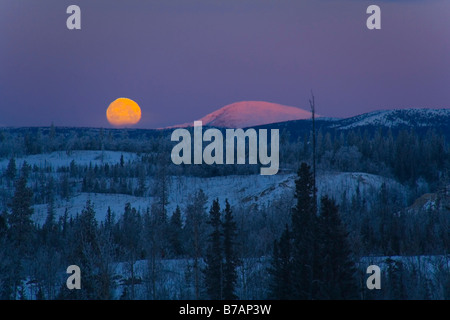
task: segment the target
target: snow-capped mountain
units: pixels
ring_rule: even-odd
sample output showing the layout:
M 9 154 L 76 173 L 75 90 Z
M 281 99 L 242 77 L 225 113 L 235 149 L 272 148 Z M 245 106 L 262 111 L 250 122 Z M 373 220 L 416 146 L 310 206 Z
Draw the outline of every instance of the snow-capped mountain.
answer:
M 311 113 L 300 108 L 262 101 L 242 101 L 227 105 L 199 119 L 203 124 L 203 126 L 209 126 L 231 128 L 242 128 L 274 123 L 311 118 Z M 194 123 L 188 123 L 172 127 L 183 127 L 192 126 Z
M 430 129 L 443 134 L 450 139 L 450 109 L 411 109 L 403 109 L 375 111 L 344 119 L 329 118 L 321 117 L 317 119 L 316 128 L 320 129 L 323 133 L 341 131 L 357 130 L 373 132 L 380 129 L 383 130 L 391 129 L 394 134 L 402 130 L 408 130 L 412 129 L 419 134 L 426 134 Z M 304 120 L 288 121 L 280 123 L 262 125 L 261 127 L 269 129 L 276 128 L 289 134 L 289 138 L 294 141 L 300 137 L 303 137 L 311 132 L 311 122 L 309 118 Z
M 263 101 L 242 101 L 227 105 L 207 115 L 200 119 L 204 126 L 228 128 L 242 128 L 258 126 L 282 127 L 301 126 L 304 121 L 295 121 L 298 120 L 311 120 L 311 112 L 299 108 Z M 446 108 L 438 109 L 420 109 L 410 108 L 408 109 L 382 110 L 367 113 L 343 119 L 322 117 L 317 115 L 321 127 L 331 129 L 346 130 L 365 127 L 380 127 L 398 129 L 412 127 L 417 129 L 434 128 L 436 129 L 443 128 L 445 132 L 450 126 L 450 109 Z M 167 128 L 187 127 L 192 126 L 194 122 L 173 126 Z

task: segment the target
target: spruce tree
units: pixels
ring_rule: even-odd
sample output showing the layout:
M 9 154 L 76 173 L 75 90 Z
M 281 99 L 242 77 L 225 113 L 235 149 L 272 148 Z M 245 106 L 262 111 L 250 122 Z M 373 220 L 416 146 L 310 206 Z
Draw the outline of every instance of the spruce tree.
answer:
M 59 192 L 61 197 L 67 200 L 69 199 L 71 191 L 70 185 L 69 178 L 68 174 L 65 174 L 61 177 L 60 182 L 60 188 Z
M 317 298 L 326 299 L 353 299 L 357 298 L 357 284 L 355 278 L 356 269 L 355 265 L 347 238 L 348 234 L 343 225 L 339 216 L 338 208 L 334 201 L 325 196 L 321 198 L 321 209 L 319 229 L 320 233 L 320 250 L 319 279 L 320 291 Z
M 158 270 L 157 266 L 160 258 L 161 246 L 158 236 L 157 228 L 156 219 L 154 212 L 147 208 L 146 212 L 144 215 L 144 225 L 143 234 L 146 240 L 145 241 L 144 247 L 146 254 L 148 266 L 148 272 L 147 277 L 148 285 L 150 290 L 149 297 L 155 300 L 156 296 L 156 281 L 158 274 Z M 123 294 L 123 299 L 129 299 L 129 293 L 126 287 Z
M 123 168 L 124 166 L 124 159 L 123 154 L 121 154 L 120 161 L 120 167 Z
M 142 164 L 138 166 L 138 183 L 137 196 L 144 196 L 147 189 L 146 182 L 146 173 L 144 165 L 143 166 Z
M 126 260 L 130 278 L 129 277 L 131 299 L 135 299 L 135 285 L 139 280 L 135 273 L 135 263 L 140 257 L 142 250 L 140 240 L 141 230 L 142 224 L 142 220 L 140 215 L 135 208 L 132 208 L 130 203 L 126 203 L 123 217 L 122 222 L 122 235 L 123 237 L 121 243 L 123 250 L 123 255 Z M 158 226 L 153 225 L 156 229 Z
M 107 211 L 107 212 L 104 225 L 105 225 L 105 229 L 111 232 L 112 232 L 114 224 L 115 224 L 115 219 L 114 214 L 111 209 L 109 205 Z
M 33 215 L 32 200 L 33 194 L 31 189 L 27 185 L 27 172 L 25 168 L 22 172 L 21 177 L 16 182 L 15 193 L 11 202 L 11 213 L 9 216 L 9 235 L 11 240 L 21 255 L 25 254 L 29 247 L 29 243 L 33 234 L 33 224 L 31 219 L 32 213 Z
M 287 224 L 283 232 L 279 241 L 274 241 L 272 265 L 269 271 L 271 276 L 270 291 L 269 299 L 288 300 L 293 298 L 292 284 L 292 259 L 291 236 L 292 235 Z
M 54 201 L 52 197 L 47 205 L 47 216 L 45 221 L 42 227 L 42 235 L 44 243 L 48 245 L 55 245 L 58 239 L 57 238 L 57 226 L 55 220 L 55 216 Z
M 155 211 L 158 224 L 165 224 L 167 221 L 167 207 L 169 203 L 168 199 L 170 183 L 169 176 L 167 173 L 166 165 L 161 165 L 155 177 L 155 181 L 153 189 L 153 192 L 155 199 L 154 205 L 151 211 Z
M 223 298 L 226 300 L 233 300 L 238 298 L 235 293 L 235 288 L 237 281 L 237 271 L 236 269 L 239 262 L 236 251 L 236 244 L 235 240 L 237 235 L 236 226 L 230 204 L 227 199 L 226 201 L 225 212 L 224 216 L 223 227 L 223 252 L 224 256 L 223 277 Z
M 124 249 L 125 255 L 133 260 L 139 259 L 140 245 L 140 232 L 142 225 L 142 220 L 140 215 L 134 207 L 133 209 L 128 201 L 125 205 L 124 212 L 121 223 L 122 238 L 121 243 Z
M 112 276 L 109 272 L 108 265 L 111 259 L 111 255 L 114 248 L 106 248 L 112 240 L 102 234 L 95 217 L 96 213 L 94 209 L 94 205 L 88 200 L 85 207 L 82 211 L 80 216 L 76 220 L 76 235 L 78 235 L 75 253 L 72 259 L 72 263 L 79 266 L 82 271 L 82 290 L 70 290 L 64 289 L 63 298 L 88 299 L 107 299 L 111 298 L 110 289 L 113 284 Z
M 211 232 L 208 241 L 209 243 L 205 261 L 206 265 L 204 272 L 206 292 L 209 298 L 215 300 L 219 300 L 223 298 L 223 275 L 222 254 L 221 231 L 221 215 L 219 202 L 217 198 L 213 203 L 209 213 L 209 219 L 208 223 L 211 227 Z
M 12 251 L 12 246 L 10 242 L 7 238 L 8 234 L 7 218 L 7 214 L 8 213 L 4 212 L 0 214 L 0 300 L 8 300 L 13 298 L 13 283 L 15 279 L 13 279 L 14 270 L 17 270 L 17 265 L 13 265 L 13 260 L 11 256 Z
M 95 248 L 97 240 L 97 221 L 95 217 L 95 211 L 92 203 L 89 199 L 86 203 L 85 208 L 83 209 L 79 218 L 80 227 L 79 231 L 80 239 L 82 245 L 91 246 Z
M 314 178 L 309 166 L 305 163 L 302 163 L 298 172 L 298 178 L 295 182 L 295 197 L 297 201 L 295 206 L 292 210 L 292 232 L 293 246 L 292 250 L 293 262 L 293 299 L 314 299 L 317 292 L 317 277 L 318 261 L 319 257 L 318 253 L 317 234 L 317 219 L 315 197 L 316 199 L 316 191 L 314 187 Z
M 63 290 L 67 293 L 67 297 L 63 295 L 64 298 L 87 299 L 97 299 L 97 292 L 96 273 L 98 266 L 99 246 L 97 232 L 97 222 L 95 218 L 95 211 L 93 205 L 89 199 L 80 215 L 76 218 L 76 235 L 77 239 L 71 259 L 71 264 L 77 265 L 82 269 L 82 290 L 73 290 L 68 292 L 67 287 Z
M 16 163 L 14 158 L 11 158 L 6 169 L 5 174 L 6 178 L 10 181 L 14 180 L 16 176 L 17 169 L 16 167 Z
M 203 244 L 207 241 L 207 237 L 205 225 L 206 225 L 206 209 L 207 197 L 203 190 L 199 189 L 192 198 L 186 209 L 186 221 L 183 230 L 185 242 L 187 245 L 187 251 L 193 259 L 193 274 L 195 297 L 196 300 L 200 299 L 200 291 L 201 273 L 199 261 L 203 254 L 204 248 Z
M 182 228 L 181 211 L 179 206 L 177 206 L 170 219 L 169 238 L 170 243 L 171 247 L 171 250 L 175 256 L 179 256 L 183 254 L 184 249 L 183 251 L 182 236 Z

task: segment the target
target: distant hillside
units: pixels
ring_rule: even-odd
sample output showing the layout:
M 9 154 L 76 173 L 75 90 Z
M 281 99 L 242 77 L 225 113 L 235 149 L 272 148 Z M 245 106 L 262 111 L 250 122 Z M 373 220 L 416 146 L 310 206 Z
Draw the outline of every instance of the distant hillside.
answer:
M 310 112 L 299 108 L 263 101 L 243 101 L 227 105 L 207 115 L 200 119 L 204 126 L 208 126 L 230 128 L 241 128 L 288 121 L 303 119 L 308 119 L 312 116 Z M 173 127 L 185 127 L 192 126 L 194 123 L 188 123 L 175 126 Z
M 320 118 L 316 119 L 316 128 L 324 133 L 328 132 L 333 133 L 346 132 L 354 130 L 363 132 L 367 130 L 370 134 L 380 129 L 385 132 L 390 129 L 394 135 L 404 129 L 408 130 L 413 129 L 418 134 L 424 134 L 431 129 L 437 132 L 445 135 L 447 139 L 450 139 L 450 109 L 403 109 L 397 110 L 376 111 L 344 119 Z M 292 141 L 311 132 L 311 119 L 291 121 L 260 126 L 262 128 L 277 128 L 289 134 Z

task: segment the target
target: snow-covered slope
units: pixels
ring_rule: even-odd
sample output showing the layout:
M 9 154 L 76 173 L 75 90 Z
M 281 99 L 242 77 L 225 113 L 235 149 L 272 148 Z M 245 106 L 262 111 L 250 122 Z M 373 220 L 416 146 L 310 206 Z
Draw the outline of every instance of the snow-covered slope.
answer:
M 310 112 L 294 107 L 263 101 L 243 101 L 230 104 L 219 109 L 207 115 L 200 119 L 204 126 L 210 126 L 232 128 L 242 128 L 294 120 L 308 119 L 312 116 Z M 175 126 L 176 127 L 192 126 L 194 124 L 192 123 Z
M 55 215 L 57 218 L 63 216 L 66 210 L 69 216 L 75 216 L 76 214 L 80 214 L 85 207 L 88 200 L 90 200 L 96 213 L 96 219 L 100 221 L 104 221 L 107 215 L 108 207 L 118 216 L 124 212 L 125 204 L 130 203 L 131 205 L 142 213 L 149 207 L 151 206 L 151 198 L 138 197 L 122 194 L 110 194 L 88 193 L 80 193 L 67 200 L 60 200 L 55 202 L 54 206 Z M 47 204 L 39 204 L 33 206 L 34 211 L 33 215 L 33 219 L 37 224 L 42 225 L 45 221 L 48 210 Z
M 169 215 L 174 211 L 177 205 L 184 209 L 196 191 L 202 189 L 210 200 L 218 198 L 222 207 L 227 198 L 232 206 L 250 207 L 255 206 L 264 207 L 282 198 L 284 202 L 288 201 L 294 203 L 293 196 L 294 192 L 296 175 L 292 174 L 282 175 L 270 176 L 248 175 L 204 178 L 179 176 L 171 178 L 169 188 L 169 203 L 167 207 Z M 344 197 L 349 202 L 359 189 L 360 197 L 370 206 L 376 200 L 382 183 L 386 183 L 389 189 L 398 194 L 405 194 L 405 187 L 394 180 L 372 174 L 347 172 L 341 173 L 319 173 L 317 178 L 318 198 L 325 194 L 334 199 L 340 204 Z M 61 200 L 54 204 L 56 217 L 62 216 L 67 208 L 69 215 L 75 215 L 81 212 L 88 199 L 94 204 L 97 219 L 101 221 L 105 219 L 108 207 L 117 215 L 122 214 L 126 203 L 130 202 L 131 206 L 144 213 L 146 208 L 151 206 L 154 199 L 149 195 L 142 197 L 120 194 L 79 193 L 68 200 Z M 40 225 L 45 221 L 47 213 L 47 204 L 34 205 L 33 220 Z M 155 182 L 149 178 L 147 185 L 152 186 Z
M 450 109 L 401 109 L 397 110 L 386 110 L 376 111 L 337 121 L 332 127 L 338 128 L 343 130 L 366 126 L 375 126 L 395 128 L 400 127 L 441 127 L 450 126 Z

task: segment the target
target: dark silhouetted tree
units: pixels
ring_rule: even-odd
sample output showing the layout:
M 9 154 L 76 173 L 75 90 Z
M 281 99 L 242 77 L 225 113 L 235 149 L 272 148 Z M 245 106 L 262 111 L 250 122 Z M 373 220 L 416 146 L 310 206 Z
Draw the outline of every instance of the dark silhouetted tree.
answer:
M 293 241 L 292 245 L 293 267 L 293 299 L 314 299 L 317 292 L 318 249 L 317 238 L 317 227 L 318 223 L 317 219 L 315 197 L 316 199 L 316 191 L 314 187 L 314 178 L 309 166 L 305 163 L 302 163 L 298 172 L 298 177 L 295 183 L 295 192 L 296 204 L 292 211 L 292 237 Z
M 356 269 L 355 265 L 347 238 L 348 234 L 343 225 L 339 216 L 338 208 L 334 201 L 325 196 L 321 198 L 321 205 L 320 224 L 319 228 L 320 234 L 320 258 L 319 279 L 320 291 L 317 298 L 326 299 L 356 299 L 358 294 L 357 285 L 355 278 Z
M 282 234 L 279 241 L 274 240 L 273 255 L 271 265 L 269 272 L 271 276 L 270 289 L 270 294 L 269 299 L 288 300 L 293 298 L 292 285 L 292 260 L 291 235 L 287 224 Z
M 8 165 L 6 169 L 5 174 L 6 178 L 10 181 L 12 181 L 15 179 L 17 171 L 15 159 L 13 158 L 12 157 L 9 161 Z
M 29 243 L 33 234 L 33 224 L 31 217 L 33 213 L 32 202 L 33 193 L 31 188 L 27 187 L 27 177 L 28 175 L 26 169 L 24 169 L 20 178 L 16 182 L 15 194 L 14 195 L 11 202 L 11 213 L 9 216 L 9 232 L 10 238 L 21 255 L 25 254 L 29 247 Z
M 206 209 L 207 197 L 201 188 L 195 194 L 191 201 L 186 208 L 186 222 L 184 228 L 185 239 L 188 244 L 188 253 L 193 259 L 193 271 L 195 298 L 196 300 L 200 299 L 200 279 L 201 281 L 200 259 L 203 255 L 203 244 L 207 241 L 206 226 Z
M 204 270 L 206 292 L 209 298 L 215 300 L 223 299 L 223 261 L 221 237 L 221 215 L 219 202 L 217 198 L 213 203 L 209 213 L 209 219 L 208 224 L 210 224 L 212 230 L 209 235 L 208 244 L 209 242 L 205 260 L 206 266 Z
M 179 207 L 180 206 L 177 206 L 170 219 L 169 232 L 169 239 L 171 247 L 171 250 L 175 256 L 180 256 L 184 253 L 182 239 L 182 228 L 181 211 Z
M 233 300 L 238 298 L 235 293 L 235 289 L 237 281 L 237 267 L 239 260 L 237 256 L 236 243 L 237 232 L 237 228 L 229 202 L 226 199 L 225 205 L 223 227 L 223 256 L 224 260 L 223 267 L 223 298 L 226 300 Z

